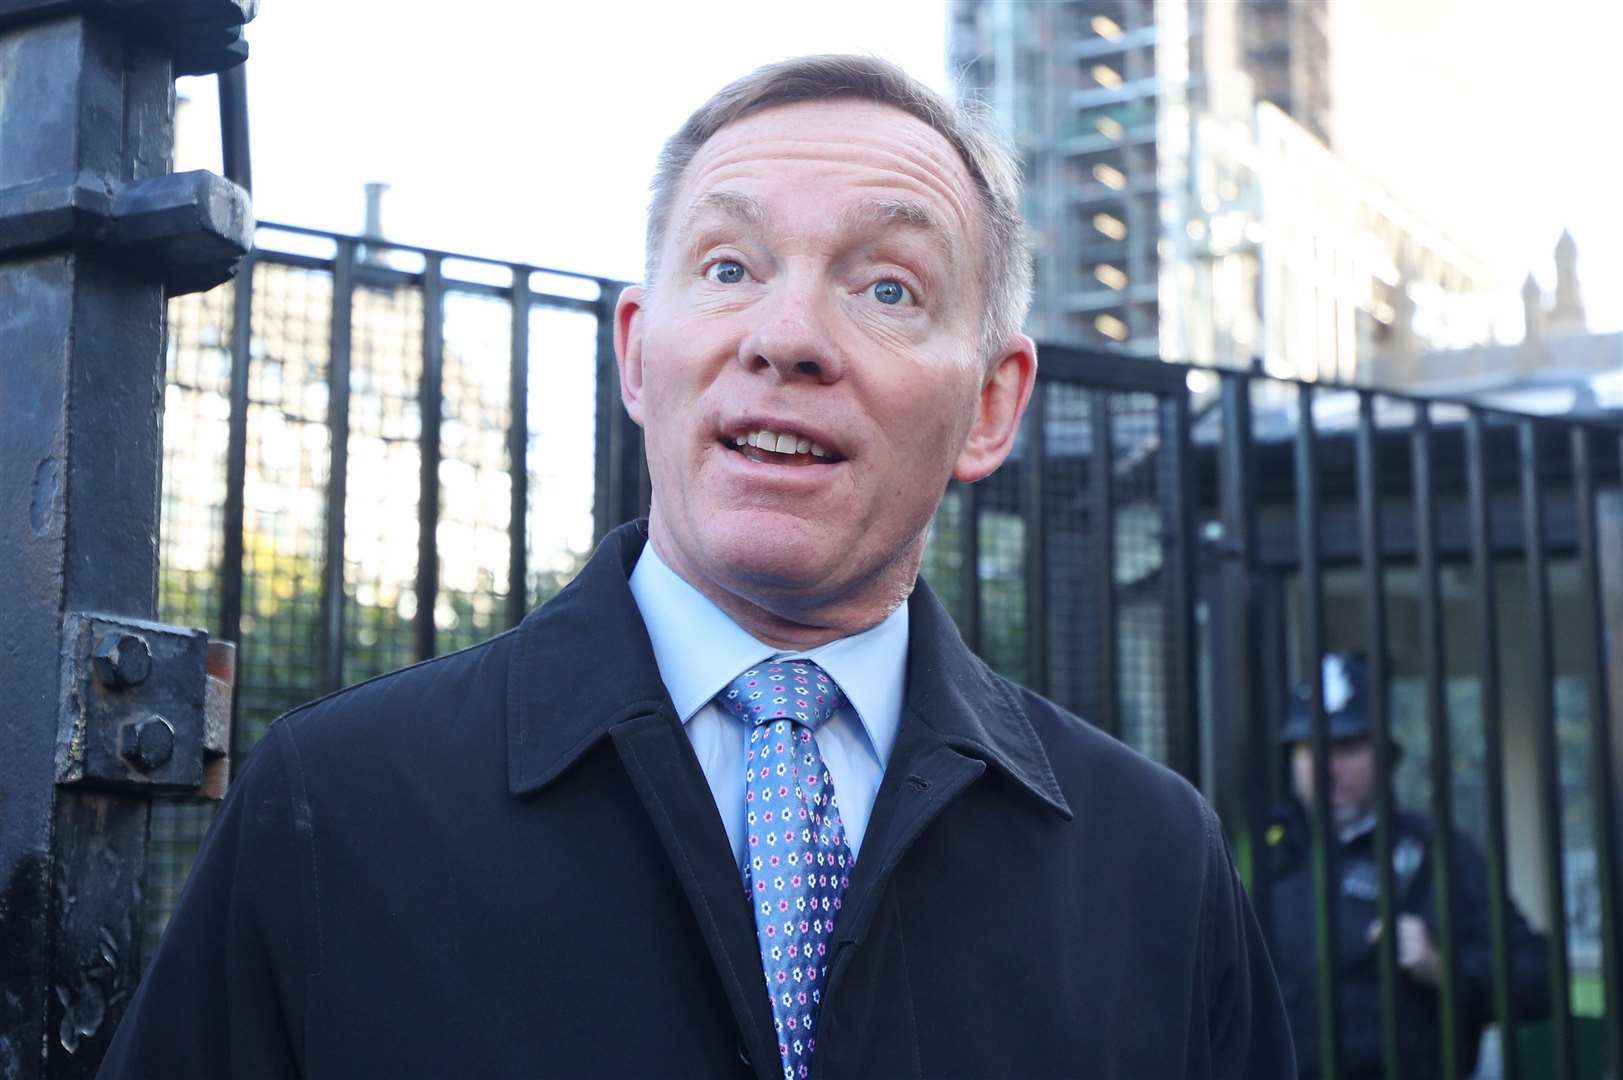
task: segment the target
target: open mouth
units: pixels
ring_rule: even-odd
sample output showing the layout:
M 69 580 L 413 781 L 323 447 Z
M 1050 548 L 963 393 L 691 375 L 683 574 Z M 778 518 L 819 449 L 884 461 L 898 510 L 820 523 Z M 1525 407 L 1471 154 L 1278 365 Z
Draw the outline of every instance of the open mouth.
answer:
M 756 462 L 779 465 L 805 466 L 833 464 L 845 460 L 842 456 L 821 446 L 807 437 L 794 432 L 779 432 L 763 429 L 722 438 L 722 445 Z

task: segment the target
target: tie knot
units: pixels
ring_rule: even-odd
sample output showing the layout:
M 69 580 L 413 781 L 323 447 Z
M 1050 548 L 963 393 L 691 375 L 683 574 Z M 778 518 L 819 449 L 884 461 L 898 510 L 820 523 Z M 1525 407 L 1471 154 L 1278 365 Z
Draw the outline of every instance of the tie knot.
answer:
M 782 719 L 787 719 L 814 731 L 831 716 L 844 695 L 830 677 L 812 661 L 800 659 L 770 662 L 748 669 L 732 680 L 717 699 L 723 706 L 750 724 L 759 725 Z

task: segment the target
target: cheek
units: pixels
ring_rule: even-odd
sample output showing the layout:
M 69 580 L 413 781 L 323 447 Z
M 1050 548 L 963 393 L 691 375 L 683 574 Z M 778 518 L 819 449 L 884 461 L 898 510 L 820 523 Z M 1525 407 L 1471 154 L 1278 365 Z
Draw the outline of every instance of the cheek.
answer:
M 671 426 L 673 421 L 681 422 L 714 374 L 719 347 L 716 342 L 706 340 L 688 320 L 673 319 L 652 329 L 646 340 L 662 342 L 658 348 L 649 348 L 644 357 L 645 428 L 652 429 Z
M 893 431 L 917 451 L 931 453 L 938 457 L 944 453 L 954 458 L 972 425 L 977 402 L 976 389 L 971 378 L 955 367 L 938 362 L 928 367 L 921 365 L 904 370 L 886 387 L 885 399 L 889 404 L 879 421 L 895 425 Z M 951 461 L 941 463 L 950 469 Z
M 1354 780 L 1361 791 L 1372 790 L 1374 786 L 1375 774 L 1373 761 L 1364 761 L 1354 770 Z
M 1310 757 L 1300 753 L 1293 753 L 1291 760 L 1293 778 L 1298 790 L 1310 790 L 1312 782 L 1312 761 Z

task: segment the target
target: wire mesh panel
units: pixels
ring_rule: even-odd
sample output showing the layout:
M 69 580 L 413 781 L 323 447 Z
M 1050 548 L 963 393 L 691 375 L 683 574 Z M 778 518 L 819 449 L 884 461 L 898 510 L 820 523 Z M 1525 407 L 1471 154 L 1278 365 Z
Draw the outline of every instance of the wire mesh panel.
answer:
M 163 485 L 160 532 L 161 537 L 159 607 L 163 621 L 198 626 L 210 626 L 218 610 L 226 479 L 225 460 L 229 422 L 230 340 L 234 287 L 229 284 L 208 292 L 176 299 L 168 305 L 167 380 L 165 391 Z
M 1121 720 L 1120 734 L 1125 742 L 1157 760 L 1167 761 L 1168 724 L 1166 698 L 1169 675 L 1165 643 L 1168 612 L 1162 493 L 1160 487 L 1162 444 L 1159 427 L 1159 398 L 1146 392 L 1110 395 L 1112 509 L 1115 515 L 1108 534 L 1112 550 L 1114 604 L 1116 619 L 1115 677 Z
M 226 475 L 227 430 L 229 423 L 230 338 L 234 287 L 228 284 L 206 293 L 180 297 L 168 303 L 163 478 L 160 532 L 159 620 L 173 624 L 212 627 L 219 609 Z M 212 818 L 213 806 L 157 799 L 153 804 L 144 880 L 142 957 L 150 959 L 191 867 L 198 843 Z
M 414 630 L 420 588 L 435 589 L 433 652 L 458 648 L 500 632 L 509 616 L 515 512 L 524 511 L 525 597 L 538 604 L 572 578 L 590 553 L 594 521 L 595 394 L 605 335 L 597 279 L 465 259 L 457 280 L 442 280 L 443 256 L 285 226 L 265 226 L 278 244 L 255 252 L 245 293 L 230 286 L 170 303 L 159 607 L 164 621 L 206 626 L 224 638 L 240 630 L 233 756 L 239 766 L 274 718 L 330 688 L 412 663 L 423 643 Z M 212 806 L 156 801 L 145 887 L 145 955 L 151 957 L 212 814 Z M 526 481 L 516 503 L 512 485 L 514 353 L 527 345 Z M 437 503 L 422 500 L 426 401 L 438 404 Z M 513 297 L 524 296 L 528 341 L 513 341 Z M 435 541 L 437 575 L 420 576 L 418 560 L 425 537 Z M 439 378 L 425 388 L 425 344 L 433 346 Z M 240 566 L 227 528 L 241 503 Z M 243 449 L 240 488 L 230 480 L 232 445 Z M 532 273 L 541 280 L 534 292 L 505 282 Z M 331 637 L 343 654 L 341 667 L 320 647 Z M 347 318 L 334 319 L 335 296 L 348 296 Z
M 412 622 L 416 614 L 421 450 L 420 382 L 422 371 L 423 300 L 420 288 L 400 280 L 387 284 L 357 283 L 353 300 L 347 491 L 344 520 L 345 681 L 352 682 L 407 665 L 414 660 Z
M 981 510 L 975 522 L 978 538 L 977 577 L 980 585 L 981 655 L 997 671 L 1018 682 L 1024 682 L 1027 676 L 1026 621 L 1026 525 L 1016 508 L 989 507 Z
M 437 527 L 440 589 L 435 610 L 439 651 L 446 652 L 475 643 L 503 630 L 510 561 L 508 532 L 511 504 L 506 442 L 512 420 L 510 378 L 511 307 L 504 299 L 452 292 L 445 302 L 440 479 L 440 519 Z
M 1050 697 L 1150 755 L 1167 762 L 1174 704 L 1169 695 L 1176 655 L 1167 645 L 1172 631 L 1193 616 L 1168 574 L 1167 545 L 1183 543 L 1170 520 L 1178 504 L 1166 487 L 1182 470 L 1169 467 L 1165 404 L 1184 388 L 1171 384 L 1156 391 L 1131 389 L 1131 374 L 1088 378 L 1088 368 L 1061 364 L 1061 375 L 1042 377 L 1005 467 L 973 486 L 952 485 L 931 527 L 922 570 L 985 660 L 1012 681 L 1043 686 Z
M 275 717 L 314 696 L 318 683 L 312 644 L 318 638 L 324 510 L 330 451 L 327 424 L 327 372 L 332 294 L 332 278 L 325 272 L 261 262 L 254 267 L 252 333 L 248 379 L 247 452 L 244 484 L 243 609 L 239 663 L 236 747 L 252 747 Z
M 964 598 L 962 584 L 962 542 L 964 495 L 959 488 L 953 487 L 948 490 L 929 527 L 921 569 L 921 575 L 937 595 L 951 616 L 962 625 L 964 614 Z
M 527 460 L 530 510 L 526 522 L 528 593 L 532 607 L 544 602 L 570 581 L 591 553 L 593 525 L 596 375 L 594 365 L 598 326 L 593 314 L 538 306 L 531 312 L 528 411 L 529 430 Z
M 1043 487 L 1047 536 L 1046 592 L 1048 597 L 1050 696 L 1058 703 L 1084 717 L 1098 717 L 1099 659 L 1098 620 L 1091 617 L 1090 578 L 1092 536 L 1090 503 L 1091 461 L 1094 445 L 1090 399 L 1086 389 L 1073 383 L 1050 383 L 1043 398 L 1047 446 Z
M 1554 665 L 1552 693 L 1555 725 L 1556 776 L 1562 819 L 1562 849 L 1558 868 L 1562 876 L 1568 952 L 1571 966 L 1573 1014 L 1600 1017 L 1605 1009 L 1601 979 L 1602 929 L 1594 774 L 1590 766 L 1591 726 L 1597 722 L 1585 665 L 1585 653 L 1592 627 L 1584 620 L 1579 565 L 1574 558 L 1552 558 L 1548 567 Z M 1552 445 L 1549 457 L 1560 472 L 1571 473 L 1570 446 L 1561 439 Z M 1547 528 L 1553 529 L 1554 507 L 1546 503 Z

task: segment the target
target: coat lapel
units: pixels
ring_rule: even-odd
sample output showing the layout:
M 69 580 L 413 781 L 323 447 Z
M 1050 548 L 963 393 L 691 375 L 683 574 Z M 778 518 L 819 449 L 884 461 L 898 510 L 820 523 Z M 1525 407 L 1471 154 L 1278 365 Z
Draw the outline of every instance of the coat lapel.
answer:
M 966 648 L 954 623 L 930 588 L 920 580 L 909 602 L 909 648 L 906 702 L 897 740 L 878 793 L 846 903 L 837 926 L 837 945 L 860 943 L 871 924 L 891 874 L 917 837 L 955 799 L 992 766 L 1013 780 L 1046 809 L 1070 820 L 1073 814 L 1055 778 L 1047 754 L 1014 695 Z
M 762 1080 L 782 1074 L 752 912 L 746 903 L 743 882 L 706 781 L 674 712 L 668 709 L 658 714 L 620 723 L 611 732 L 633 786 L 644 804 L 675 869 L 734 1012 L 749 1058 Z
M 782 1075 L 751 911 L 710 789 L 661 681 L 647 633 L 627 582 L 647 536 L 638 522 L 611 532 L 582 573 L 549 604 L 530 615 L 520 629 L 522 637 L 509 678 L 509 788 L 515 796 L 540 791 L 603 738 L 610 738 L 672 864 L 737 1021 L 748 1056 L 761 1080 Z

